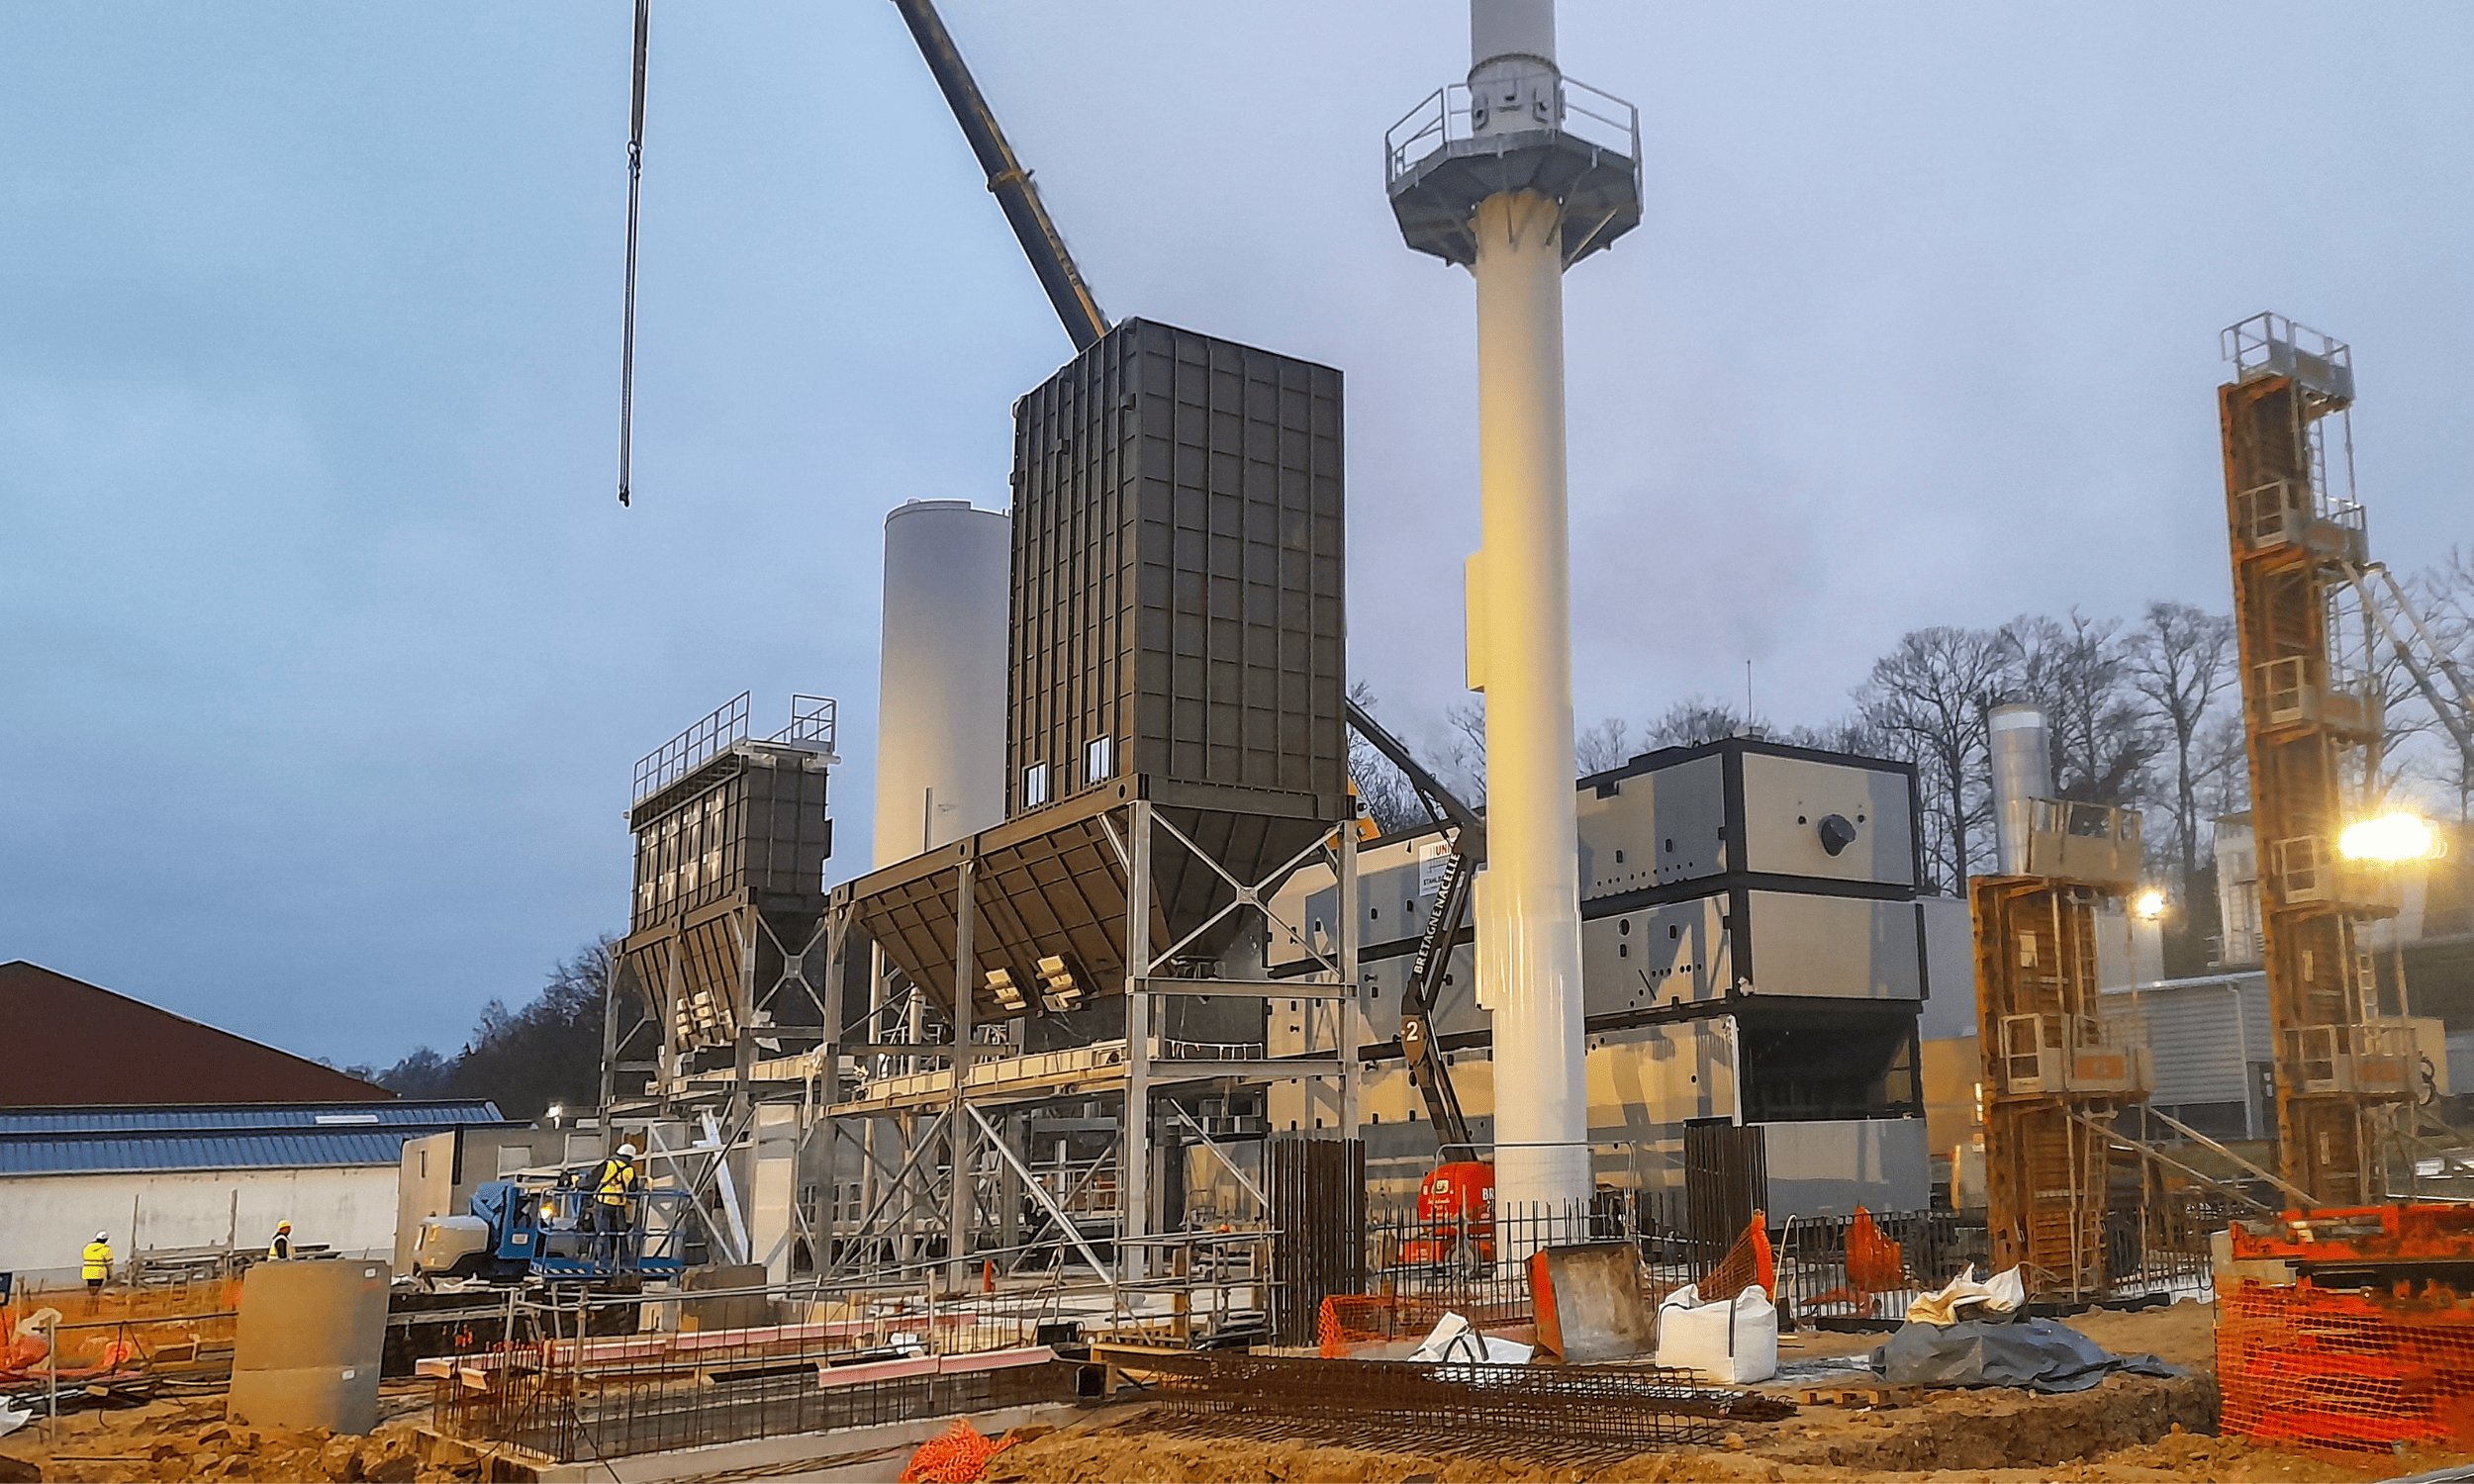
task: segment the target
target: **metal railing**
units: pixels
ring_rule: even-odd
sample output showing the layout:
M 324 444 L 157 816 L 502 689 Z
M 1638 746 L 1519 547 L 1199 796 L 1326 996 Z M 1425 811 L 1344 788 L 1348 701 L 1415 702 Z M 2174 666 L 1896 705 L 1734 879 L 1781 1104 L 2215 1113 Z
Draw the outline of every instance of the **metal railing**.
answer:
M 751 692 L 742 692 L 634 764 L 631 801 L 636 803 L 730 748 L 751 738 Z M 829 754 L 836 745 L 838 704 L 836 698 L 795 694 L 791 699 L 789 724 L 766 739 L 772 742 L 814 746 Z
M 2310 389 L 2350 402 L 2353 386 L 2349 346 L 2331 336 L 2275 313 L 2261 313 L 2225 329 L 2220 337 L 2224 357 L 2235 365 L 2237 382 L 2269 375 L 2288 375 Z
M 1896 1279 L 1884 1270 L 1850 1271 L 1849 1252 L 1854 1216 L 1798 1217 L 1788 1221 L 1775 1256 L 1782 1309 L 1795 1324 L 1837 1319 L 1896 1323 L 1915 1300 L 1944 1286 L 1971 1264 L 1980 1277 L 1990 1275 L 1986 1229 L 1951 1210 L 1874 1214 L 1869 1219 L 1879 1237 L 1898 1246 Z M 2177 1192 L 2148 1208 L 2127 1207 L 2107 1219 L 2107 1263 L 2113 1300 L 2205 1293 L 2211 1284 L 2210 1236 L 2232 1219 L 2229 1205 L 2198 1192 Z M 1877 1252 L 1859 1268 L 1883 1260 Z
M 835 750 L 837 725 L 837 702 L 835 698 L 795 694 L 791 699 L 791 723 L 767 740 L 784 743 L 813 743 L 829 754 Z
M 1466 83 L 1452 83 L 1438 89 L 1413 108 L 1385 134 L 1385 182 L 1387 187 L 1451 145 L 1476 138 L 1475 104 Z M 1539 132 L 1558 132 L 1635 162 L 1641 158 L 1638 110 L 1633 104 L 1566 76 L 1559 81 L 1552 123 L 1541 125 Z
M 733 745 L 749 738 L 750 693 L 744 691 L 639 760 L 634 767 L 631 802 L 640 800 Z
M 1714 1441 L 1731 1425 L 1775 1413 L 1747 1393 L 1702 1387 L 1690 1371 L 1653 1366 L 1538 1366 L 1453 1362 L 1417 1363 L 1256 1355 L 1178 1355 L 1156 1361 L 1159 1400 L 1170 1410 L 1236 1421 L 1242 1425 L 1325 1430 L 1358 1445 L 1382 1438 L 1462 1444 L 1484 1439 L 1489 1452 L 1563 1455 L 1599 1447 L 1634 1453 L 1645 1448 Z
M 1998 1030 L 2005 1092 L 2050 1094 L 2071 1091 L 2144 1091 L 2153 1079 L 2145 1073 L 2143 1023 L 2128 1015 L 2098 1017 L 2041 1013 L 2001 1016 Z
M 2324 722 L 2357 734 L 2375 734 L 2380 728 L 2383 708 L 2379 686 L 2368 675 L 2318 655 L 2293 655 L 2263 662 L 2256 667 L 2260 683 L 2262 719 L 2271 726 L 2301 721 Z
M 2341 499 L 2316 492 L 2300 480 L 2275 480 L 2241 492 L 2236 497 L 2236 524 L 2241 538 L 2253 548 L 2266 548 L 2306 539 L 2314 522 L 2336 526 L 2349 533 L 2366 530 L 2366 511 L 2358 501 Z

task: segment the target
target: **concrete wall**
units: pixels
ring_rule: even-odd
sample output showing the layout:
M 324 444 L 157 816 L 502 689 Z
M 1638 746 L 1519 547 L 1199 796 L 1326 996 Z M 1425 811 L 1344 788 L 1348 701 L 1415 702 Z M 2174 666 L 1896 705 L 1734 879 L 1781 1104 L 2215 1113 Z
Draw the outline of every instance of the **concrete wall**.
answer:
M 1768 1180 L 1769 1213 L 1773 1221 L 1787 1215 L 1850 1215 L 1858 1203 L 1872 1210 L 1915 1211 L 1929 1204 L 1930 1159 L 1923 1119 L 1907 1119 L 1775 1123 L 1762 1125 Z
M 1978 1094 L 1983 1074 L 1978 1037 L 1971 1034 L 1962 1037 L 1922 1041 L 1919 1046 L 1921 1082 L 1926 1113 L 1928 1140 L 1936 1158 L 1950 1158 L 1954 1148 L 1975 1143 L 1981 1136 Z
M 0 1177 L 0 1269 L 45 1281 L 75 1278 L 80 1252 L 97 1231 L 108 1231 L 117 1259 L 142 1250 L 236 1245 L 262 1249 L 279 1220 L 293 1221 L 295 1241 L 360 1256 L 392 1256 L 396 1244 L 399 1167 L 388 1165 L 139 1173 L 90 1173 Z

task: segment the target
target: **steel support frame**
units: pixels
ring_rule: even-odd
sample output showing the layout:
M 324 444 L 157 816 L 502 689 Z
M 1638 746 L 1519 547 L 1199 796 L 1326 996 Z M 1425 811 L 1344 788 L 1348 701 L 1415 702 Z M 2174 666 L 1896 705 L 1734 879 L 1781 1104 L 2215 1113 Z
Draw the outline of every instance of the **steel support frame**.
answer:
M 1338 1084 L 1345 1136 L 1358 1119 L 1362 1023 L 1356 821 L 1343 821 L 1259 881 L 1242 880 L 1167 818 L 1151 799 L 1136 796 L 1102 815 L 1102 827 L 1126 878 L 1125 1056 L 1115 1075 L 1122 1088 L 1115 1152 L 1118 1244 L 1109 1285 L 1148 1278 L 1159 1214 L 1155 1102 L 1162 1086 L 1210 1077 L 1328 1077 Z M 973 1251 L 1005 1252 L 1009 1266 L 1025 1257 L 1009 1237 L 1012 1191 L 1029 1195 L 1058 1226 L 1058 1247 L 1096 1266 L 1098 1255 L 1074 1225 L 1071 1206 L 1099 1166 L 1053 1199 L 1017 1141 L 1027 1137 L 1017 1114 L 1048 1101 L 1089 1101 L 1089 1089 L 1047 1098 L 998 1100 L 972 1083 L 971 1067 L 999 1053 L 974 1045 L 972 1000 L 977 976 L 973 943 L 981 910 L 974 894 L 976 861 L 966 844 L 956 876 L 953 1042 L 938 1047 L 908 1038 L 921 1059 L 943 1061 L 954 1074 L 929 1131 L 904 1134 L 904 1161 L 897 1171 L 875 1153 L 881 1125 L 908 1123 L 908 1115 L 890 1110 L 836 1115 L 843 1055 L 880 1044 L 884 974 L 873 974 L 867 1034 L 855 1039 L 841 1001 L 845 959 L 858 945 L 855 903 L 846 901 L 826 914 L 825 1038 L 814 1057 L 830 1092 L 817 1100 L 813 1117 L 836 1126 L 825 1140 L 828 1199 L 818 1229 L 819 1269 L 825 1278 L 861 1277 L 888 1255 L 897 1267 L 917 1261 L 891 1223 L 905 1222 L 914 1241 L 932 1233 L 946 1238 L 943 1275 L 949 1292 L 973 1282 Z M 1293 1069 L 1272 1061 L 1190 1063 L 1159 1057 L 1153 1034 L 1164 995 L 1245 993 L 1315 999 L 1330 1047 Z M 1161 979 L 1153 972 L 1233 913 L 1259 913 L 1270 931 L 1305 945 L 1318 970 L 1306 980 Z M 1233 897 L 1219 912 L 1164 947 L 1154 943 L 1153 905 L 1158 857 L 1182 850 L 1229 883 Z M 1324 949 L 1271 908 L 1281 884 L 1318 857 L 1333 868 L 1342 898 L 1338 932 Z M 860 1152 L 861 1206 L 857 1222 L 844 1221 L 840 1171 L 844 1139 Z M 927 1155 L 939 1147 L 948 1176 L 939 1182 Z

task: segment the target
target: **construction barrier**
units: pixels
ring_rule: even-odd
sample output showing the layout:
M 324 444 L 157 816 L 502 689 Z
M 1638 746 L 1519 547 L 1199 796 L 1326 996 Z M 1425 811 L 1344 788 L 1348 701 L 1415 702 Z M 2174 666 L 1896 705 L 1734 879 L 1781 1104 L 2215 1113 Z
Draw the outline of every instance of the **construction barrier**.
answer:
M 994 1440 L 979 1433 L 967 1419 L 957 1419 L 949 1430 L 919 1446 L 899 1478 L 901 1484 L 978 1484 L 986 1475 L 990 1461 L 1015 1441 L 1010 1431 Z
M 2244 1281 L 2220 1295 L 2217 1334 L 2218 1367 L 2225 1430 L 2263 1443 L 2336 1456 L 2389 1455 L 2402 1445 L 2427 1445 L 2474 1451 L 2474 1308 L 2443 1283 L 2411 1290 L 2405 1283 L 2390 1291 L 2319 1288 L 2306 1279 L 2287 1286 Z
M 1534 1307 L 1526 1297 L 1474 1302 L 1469 1294 L 1425 1293 L 1419 1294 L 1326 1295 L 1320 1310 L 1317 1325 L 1318 1354 L 1327 1359 L 1347 1358 L 1368 1347 L 1399 1342 L 1422 1342 L 1447 1313 L 1459 1314 L 1476 1330 L 1506 1330 L 1534 1324 Z
M 1422 1341 L 1447 1313 L 1458 1314 L 1479 1331 L 1504 1331 L 1535 1325 L 1535 1310 L 1525 1274 L 1517 1264 L 1488 1264 L 1483 1272 L 1436 1282 L 1412 1292 L 1326 1295 L 1317 1316 L 1318 1354 L 1327 1359 L 1347 1358 L 1376 1345 Z M 1758 1211 L 1727 1254 L 1701 1281 L 1700 1292 L 1712 1301 L 1728 1299 L 1757 1284 L 1774 1300 L 1778 1291 L 1774 1257 L 1763 1215 Z M 1644 1274 L 1643 1301 L 1651 1311 L 1683 1281 L 1665 1281 Z
M 1759 1286 L 1773 1302 L 1777 1294 L 1774 1254 L 1765 1224 L 1765 1213 L 1757 1210 L 1741 1237 L 1717 1265 L 1698 1283 L 1699 1292 L 1704 1302 L 1721 1303 L 1734 1299 L 1750 1286 Z

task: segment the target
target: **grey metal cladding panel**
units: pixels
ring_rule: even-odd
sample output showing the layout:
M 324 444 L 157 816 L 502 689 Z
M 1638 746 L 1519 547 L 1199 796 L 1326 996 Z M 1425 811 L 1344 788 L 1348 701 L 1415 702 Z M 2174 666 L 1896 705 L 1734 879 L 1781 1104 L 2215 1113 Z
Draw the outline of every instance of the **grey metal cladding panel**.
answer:
M 1757 990 L 1761 994 L 1873 999 L 1916 1000 L 1921 994 L 1916 908 L 1912 902 L 1759 890 L 1748 893 L 1750 958 Z
M 1139 771 L 1174 780 L 1331 795 L 1345 787 L 1343 547 L 1339 374 L 1327 368 L 1165 325 L 1129 321 L 1017 405 L 1012 718 L 1008 730 L 1008 798 L 1018 813 L 1023 769 L 1046 762 L 1052 802 L 1098 782 L 1082 776 L 1085 745 L 1099 735 L 1114 739 L 1117 774 Z
M 1619 780 L 1608 797 L 1590 788 L 1581 789 L 1576 801 L 1579 842 L 1579 882 L 1583 901 L 1721 875 L 1728 870 L 1725 840 L 1724 757 L 1713 754 Z
M 1909 780 L 1903 772 L 1747 751 L 1743 755 L 1746 841 L 1744 870 L 1758 873 L 1913 886 L 1915 845 Z M 1820 821 L 1836 813 L 1856 826 L 1856 838 L 1834 857 L 1825 850 L 1819 836 Z
M 1919 1210 L 1927 1201 L 1931 1177 L 1931 1157 L 1923 1118 L 1880 1119 L 1762 1123 L 1769 1186 L 1769 1215 L 1774 1221 L 1789 1216 L 1847 1216 L 1858 1205 L 1887 1210 Z
M 2165 1107 L 2194 1103 L 2240 1101 L 2251 1085 L 2244 1060 L 2268 1061 L 2271 1046 L 2263 981 L 2236 981 L 2141 990 L 2129 995 L 2106 995 L 2108 1014 L 2126 1010 L 2143 1019 L 2156 1081 L 2150 1100 Z M 2238 1011 L 2231 983 L 2241 984 Z
M 1925 983 L 1927 998 L 1919 1033 L 1925 1040 L 1951 1039 L 1976 1034 L 1977 1012 L 1972 917 L 1968 902 L 1957 898 L 1925 896 L 1913 903 L 1922 920 L 1926 947 Z
M 1676 1003 L 1696 1003 L 1723 998 L 1735 979 L 1725 895 L 1712 895 L 1587 920 L 1582 925 L 1582 965 L 1585 1014 L 1597 1017 Z
M 830 853 L 830 822 L 827 807 L 827 775 L 785 760 L 775 766 L 750 768 L 740 837 L 745 881 L 752 889 L 772 894 L 813 896 L 822 907 L 822 868 Z

